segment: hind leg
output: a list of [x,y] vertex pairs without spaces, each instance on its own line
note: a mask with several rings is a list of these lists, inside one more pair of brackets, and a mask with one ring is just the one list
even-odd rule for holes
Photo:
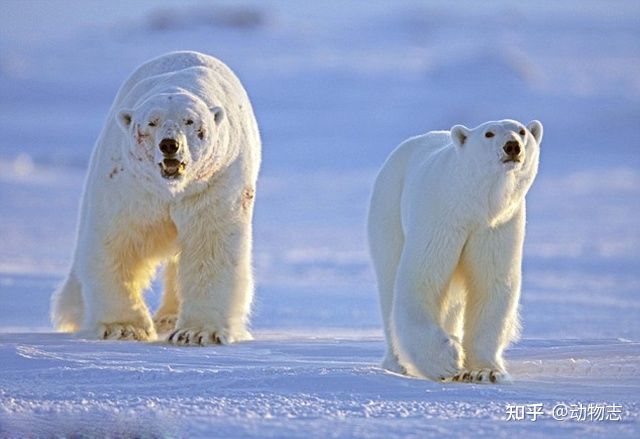
[[386,351],[381,365],[384,369],[401,374],[407,374],[406,368],[400,364],[399,358],[393,343],[391,324],[393,300],[395,278],[390,276],[388,277],[383,277],[379,275],[378,285],[380,297],[380,303],[384,327],[386,343]]
[[386,351],[381,366],[385,369],[397,373],[406,374],[406,370],[400,363],[394,347],[391,329],[391,318],[394,295],[394,288],[397,268],[399,264],[404,240],[399,217],[385,205],[381,206],[374,202],[370,210],[368,229],[368,235],[369,250],[376,276],[380,305],[386,343]]
[[466,292],[462,275],[457,270],[450,284],[447,292],[443,301],[443,306],[442,325],[444,330],[454,339],[462,342],[463,338],[465,303],[465,296]]
[[68,276],[52,297],[51,306],[51,320],[54,326],[58,331],[67,332],[74,332],[80,329],[83,320],[84,302],[82,295],[81,285],[72,269]]
[[390,241],[387,247],[383,249],[377,254],[372,251],[372,256],[376,271],[380,302],[380,307],[384,328],[386,343],[386,350],[382,365],[384,369],[397,373],[406,374],[406,370],[399,362],[397,354],[393,345],[393,339],[391,331],[391,318],[394,295],[395,274],[400,257],[401,249],[401,245],[394,245],[401,241],[401,237],[396,237]]
[[164,288],[161,306],[154,315],[153,320],[157,333],[166,333],[174,330],[179,310],[179,296],[177,280],[178,260],[178,256],[174,256],[167,261],[164,274]]

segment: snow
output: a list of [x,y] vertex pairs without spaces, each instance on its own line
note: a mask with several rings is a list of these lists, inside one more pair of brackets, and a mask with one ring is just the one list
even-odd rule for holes
[[[590,401],[605,388],[607,392],[595,400],[614,400],[624,405],[625,423],[615,426],[617,434],[632,433],[638,419],[635,397],[624,382],[638,376],[637,356],[638,342],[611,340],[583,340],[525,341],[512,350],[511,363],[518,382],[510,386],[445,385],[387,374],[374,365],[382,353],[379,334],[354,331],[349,335],[264,332],[257,341],[228,348],[182,349],[161,344],[80,341],[63,334],[14,334],[1,336],[3,364],[7,366],[2,380],[3,396],[3,422],[22,437],[51,428],[66,434],[147,434],[170,435],[188,432],[188,437],[214,433],[220,437],[256,436],[261,437],[307,436],[332,437],[406,435],[419,437],[430,433],[445,437],[456,437],[462,432],[501,437],[520,430],[534,435],[555,428],[562,434],[593,434],[610,429],[611,425],[567,423],[546,419],[521,424],[505,422],[505,403],[543,402],[549,410],[556,402]],[[30,379],[24,380],[24,370],[28,370]]]
[[[640,116],[640,5],[633,1],[508,2],[366,2],[245,2],[109,1],[26,2],[7,0],[0,3],[0,394],[0,437],[58,436],[303,437],[549,437],[637,437],[640,430],[638,399],[640,392],[640,144],[637,133]],[[91,148],[118,87],[136,64],[177,48],[200,50],[220,57],[238,73],[253,100],[264,139],[264,159],[257,199],[255,228],[257,291],[253,324],[256,341],[233,346],[183,350],[160,343],[99,342],[53,333],[48,320],[48,300],[70,261],[79,199]],[[514,384],[501,386],[444,384],[395,376],[377,367],[384,347],[374,282],[365,247],[364,220],[370,187],[377,168],[398,142],[423,131],[502,118],[540,119],[545,126],[540,173],[529,196],[522,307],[523,339],[506,352]],[[555,421],[549,412],[557,404],[601,403],[622,405],[622,421]],[[546,414],[537,420],[507,421],[507,405],[542,403]],[[158,306],[161,286],[157,281],[147,296],[152,307]]]

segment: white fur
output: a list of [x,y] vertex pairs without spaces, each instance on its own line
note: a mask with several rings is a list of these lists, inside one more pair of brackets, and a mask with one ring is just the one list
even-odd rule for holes
[[[215,58],[195,52],[174,52],[150,61],[138,68],[121,87],[94,148],[81,206],[76,247],[69,276],[52,298],[52,319],[58,330],[83,332],[96,338],[153,340],[157,332],[142,295],[159,263],[166,262],[163,302],[155,317],[159,332],[176,328],[169,341],[180,344],[230,343],[251,338],[247,328],[254,287],[251,266],[253,201],[260,162],[261,147],[256,121],[246,92],[231,70]],[[174,180],[162,177],[159,164],[163,159],[158,142],[167,137],[176,139],[181,146],[176,156],[185,164],[183,176]]]
[[[517,311],[521,281],[521,262],[525,223],[525,196],[537,173],[542,126],[537,120],[526,126],[511,120],[484,123],[472,130],[457,124],[451,131],[431,132],[405,141],[389,157],[376,179],[370,206],[368,225],[369,247],[377,277],[387,345],[383,367],[393,371],[437,380],[444,379],[471,381],[499,381],[507,378],[502,354],[508,343],[517,337],[519,326]],[[508,156],[502,148],[508,140],[517,141],[521,149],[521,162],[502,162]],[[484,137],[489,130],[495,135],[490,138]]]

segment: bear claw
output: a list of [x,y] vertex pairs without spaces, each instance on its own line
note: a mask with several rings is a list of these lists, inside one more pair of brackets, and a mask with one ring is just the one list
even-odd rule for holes
[[147,329],[133,324],[125,323],[111,323],[99,325],[98,333],[98,338],[106,340],[125,340],[148,341],[155,339],[156,335],[153,329]]
[[183,329],[177,329],[171,333],[167,339],[168,342],[175,345],[190,346],[203,346],[215,344],[228,344],[228,342],[224,336],[213,330]]
[[467,370],[456,375],[447,380],[448,381],[456,382],[479,383],[491,383],[495,384],[504,383],[509,381],[509,377],[507,373],[492,369],[485,368],[483,369],[479,369]]

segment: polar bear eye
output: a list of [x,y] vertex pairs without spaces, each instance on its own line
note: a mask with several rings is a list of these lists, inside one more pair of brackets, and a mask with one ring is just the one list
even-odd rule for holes
[[519,134],[521,136],[525,136],[526,133],[524,129],[520,129]]
[[192,119],[188,119],[185,121],[185,125],[191,125],[193,124],[193,120]]
[[485,137],[487,138],[491,138],[494,137],[494,133],[490,131],[489,131],[485,133]]
[[153,127],[157,126],[157,123],[154,121],[150,121],[148,124],[149,127]]

